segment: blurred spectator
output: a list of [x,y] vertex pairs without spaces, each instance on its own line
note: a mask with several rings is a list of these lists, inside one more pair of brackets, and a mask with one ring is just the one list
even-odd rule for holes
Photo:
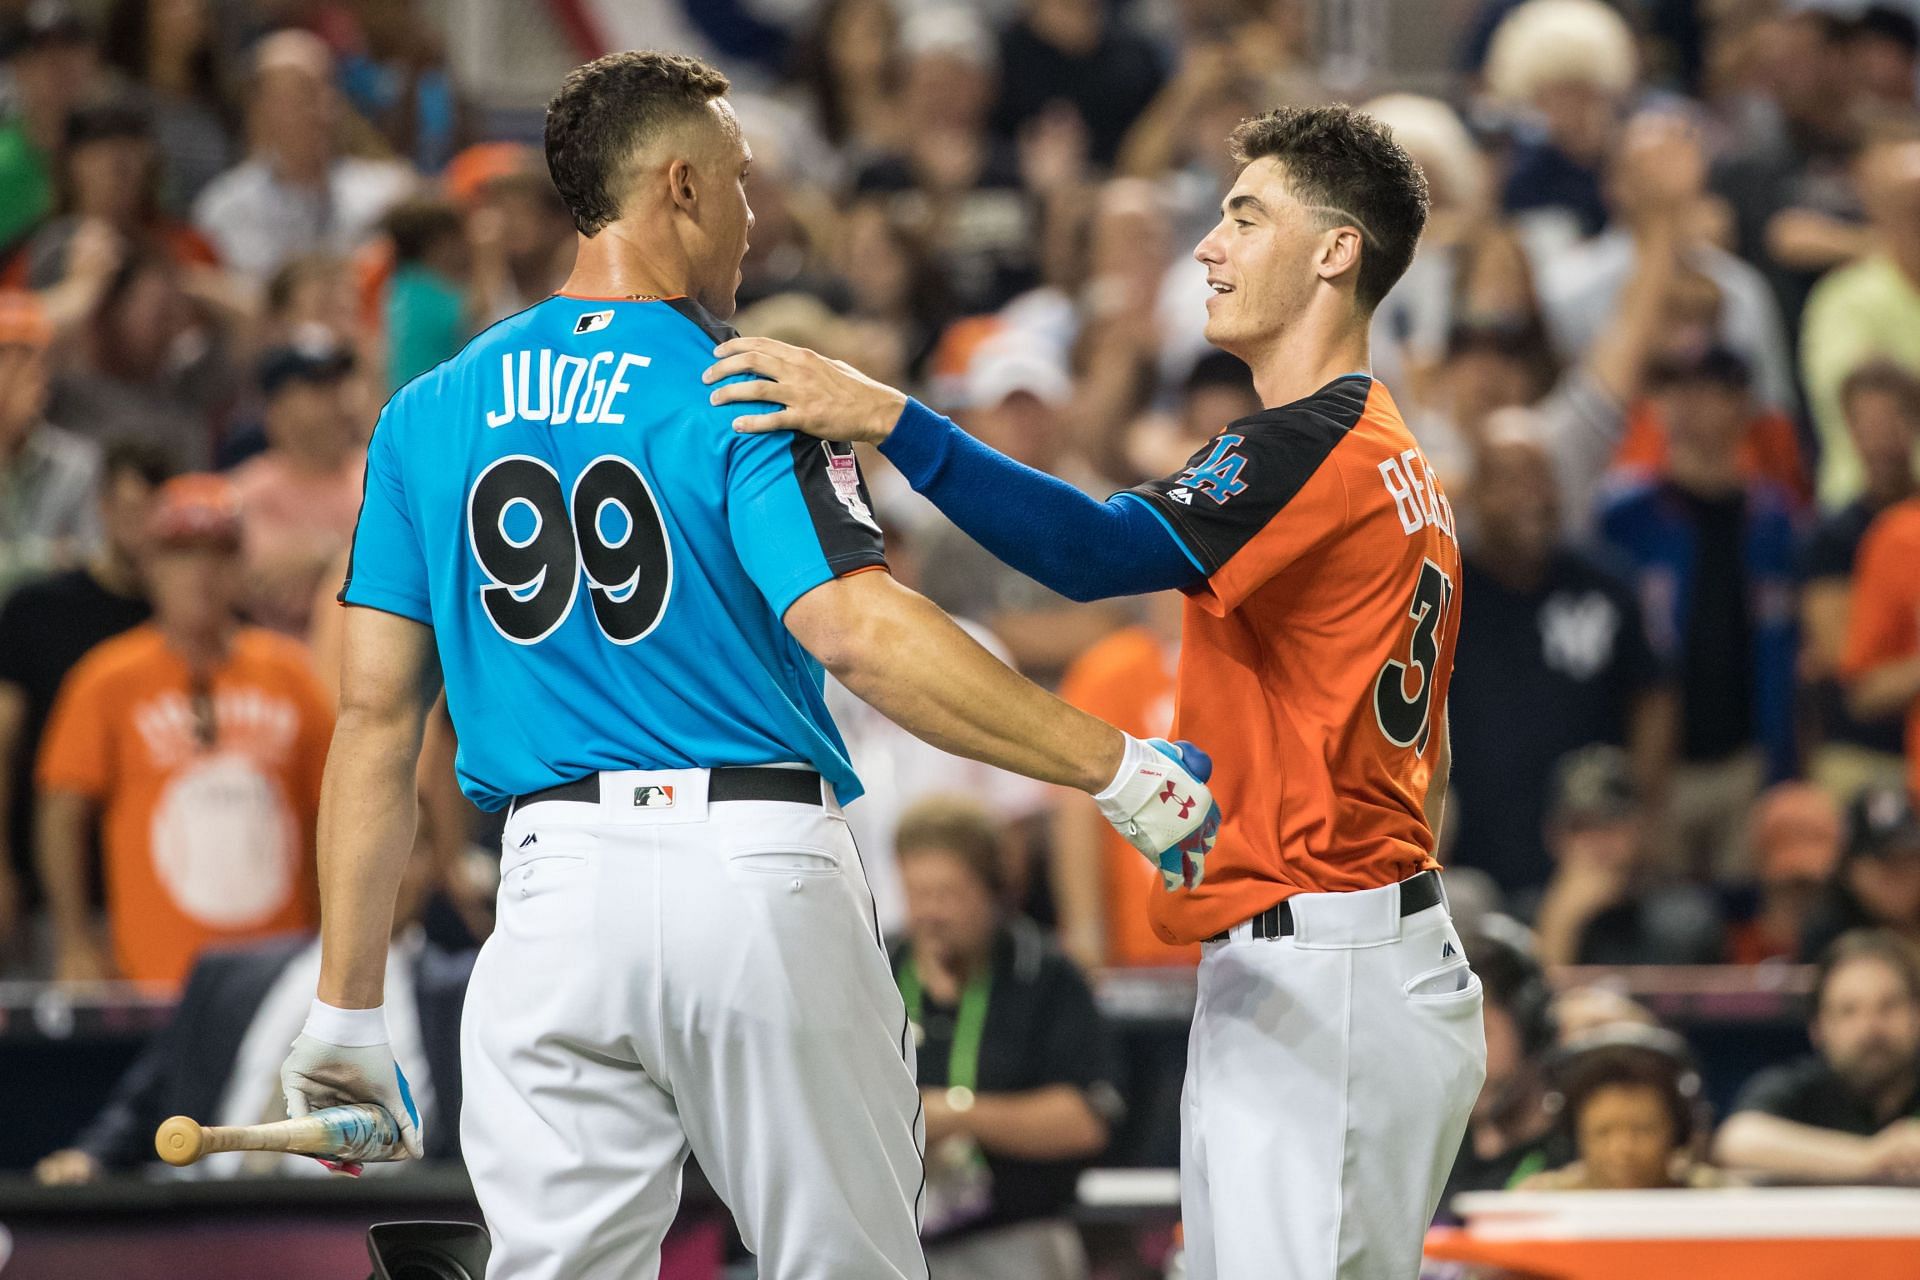
[[1849,436],[1862,460],[1866,483],[1859,497],[1821,519],[1803,551],[1801,618],[1804,638],[1800,674],[1812,693],[1810,739],[1818,743],[1809,762],[1811,775],[1836,794],[1848,797],[1868,782],[1898,780],[1903,771],[1900,708],[1864,721],[1851,715],[1839,681],[1852,608],[1852,590],[1859,549],[1878,514],[1916,493],[1913,452],[1920,443],[1920,378],[1888,362],[1875,361],[1858,368],[1843,384],[1842,399]]
[[1537,1174],[1518,1184],[1520,1190],[1640,1190],[1727,1185],[1725,1175],[1693,1158],[1690,1148],[1696,1127],[1695,1101],[1700,1086],[1683,1039],[1658,1029],[1637,1028],[1601,1035],[1565,1050],[1570,1056],[1556,1073],[1563,1082],[1563,1121],[1572,1136],[1578,1158],[1566,1167]]
[[[321,775],[332,725],[325,699],[300,645],[234,620],[241,527],[238,500],[224,479],[192,474],[163,486],[148,533],[147,575],[155,619],[97,647],[78,663],[63,684],[51,714],[37,768],[38,863],[55,932],[57,978],[67,981],[119,977],[176,988],[202,948],[315,925],[313,842]],[[96,819],[102,823],[107,909],[106,936],[96,931],[87,896],[88,840]]]
[[1808,783],[1789,782],[1776,785],[1761,796],[1753,813],[1751,842],[1759,884],[1759,900],[1751,918],[1733,927],[1728,959],[1739,964],[1796,959],[1841,852],[1842,828],[1840,816],[1829,794]]
[[944,3],[917,11],[906,18],[902,36],[905,65],[901,105],[902,127],[896,149],[862,164],[853,184],[857,202],[873,201],[926,244],[963,311],[989,312],[1037,281],[1037,249],[1044,237],[1022,181],[1018,154],[1012,145],[989,132],[988,121],[996,80],[996,54],[990,32],[970,8]]
[[1850,80],[1868,110],[1910,111],[1914,108],[1920,62],[1920,25],[1911,9],[1902,9],[1898,4],[1874,3],[1861,10],[1849,32],[1846,46]]
[[1544,1066],[1555,1040],[1550,991],[1525,929],[1506,917],[1491,917],[1478,930],[1461,932],[1461,945],[1484,990],[1483,1013],[1487,1051],[1487,1077],[1471,1113],[1463,1143],[1440,1201],[1443,1209],[1458,1192],[1500,1190],[1543,1170],[1564,1164],[1573,1157],[1567,1136],[1556,1126]]
[[1648,1008],[1619,989],[1615,979],[1602,980],[1568,987],[1554,994],[1551,1009],[1557,1047],[1564,1050],[1596,1036],[1622,1028],[1653,1028],[1659,1023]]
[[[104,1173],[140,1170],[154,1163],[153,1132],[168,1116],[186,1114],[213,1124],[246,1125],[287,1118],[277,1060],[302,1028],[320,972],[319,938],[295,935],[250,946],[210,948],[195,961],[169,1023],[153,1035],[71,1147],[47,1155],[34,1169],[42,1184],[69,1185],[92,1181]],[[425,938],[419,920],[432,886],[430,854],[417,845],[400,883],[384,986],[394,1053],[425,1123],[426,1160],[457,1160],[460,1099],[459,1020],[474,953],[451,953]],[[273,1174],[325,1176],[325,1167],[306,1157],[267,1152],[213,1154],[182,1176],[220,1178]],[[374,1163],[367,1168],[391,1174],[407,1170],[404,1163]]]
[[97,501],[104,538],[83,567],[24,584],[0,606],[0,843],[0,970],[4,968],[23,911],[38,905],[39,888],[32,864],[34,817],[33,767],[56,694],[67,672],[96,645],[147,620],[150,614],[139,567],[156,488],[169,476],[169,461],[146,445],[116,444],[108,449],[101,467]]
[[1607,223],[1607,208],[1600,189],[1603,162],[1636,81],[1637,59],[1633,34],[1618,12],[1600,0],[1530,0],[1514,9],[1495,30],[1487,53],[1486,84],[1493,99],[1519,115],[1523,125],[1510,157],[1501,205],[1515,219],[1537,262],[1559,248],[1597,234]]
[[1795,637],[1792,588],[1795,533],[1786,496],[1764,484],[1744,482],[1735,452],[1752,410],[1747,369],[1737,355],[1712,348],[1688,364],[1662,369],[1657,390],[1671,438],[1667,476],[1632,487],[1609,504],[1601,520],[1602,535],[1633,564],[1656,652],[1675,668],[1680,694],[1679,760],[1666,791],[1668,827],[1660,852],[1678,869],[1738,878],[1748,872],[1744,837],[1747,810],[1766,781],[1794,773]]
[[332,56],[317,36],[291,29],[268,36],[255,49],[248,103],[249,156],[208,185],[194,205],[194,221],[213,241],[228,266],[261,282],[292,257],[320,250],[347,253],[367,234],[389,207],[408,194],[416,179],[405,165],[341,155],[338,136],[341,109],[334,86]]
[[1883,127],[1870,138],[1854,166],[1861,197],[1873,235],[1874,252],[1829,274],[1813,289],[1805,311],[1800,347],[1802,371],[1821,450],[1817,490],[1821,506],[1835,510],[1859,496],[1865,483],[1863,464],[1847,432],[1841,389],[1848,375],[1871,358],[1883,357],[1910,371],[1920,372],[1920,126],[1911,121]]
[[[1004,642],[1020,669],[1034,679],[1052,684],[1075,658],[1118,625],[1119,615],[1112,604],[1075,604],[1006,565],[953,526],[941,520],[930,529],[921,555],[923,591],[949,613],[981,620]],[[1073,395],[1073,384],[1062,364],[1031,341],[1011,333],[990,340],[974,355],[966,376],[966,408],[959,420],[989,446],[1021,462],[1063,478],[1089,492],[1108,490],[1102,478],[1069,450],[1065,417]]]
[[922,1226],[933,1280],[1069,1280],[1087,1275],[1078,1235],[1068,1218],[1081,1168],[1104,1148],[1119,1108],[1110,1040],[1085,980],[1029,921],[1002,919],[996,834],[985,812],[969,802],[935,800],[905,815],[896,841],[907,892],[908,936],[892,950],[894,969],[913,1027],[924,1107],[927,1174]]
[[[1199,945],[1175,947],[1159,939],[1148,922],[1148,900],[1160,881],[1154,867],[1108,825],[1099,821],[1097,806],[1080,795],[1061,793],[1057,799],[1053,829],[1054,886],[1062,945],[1082,967],[1196,964],[1201,956]],[[1181,624],[1181,596],[1163,592],[1148,599],[1145,623],[1118,631],[1093,645],[1066,671],[1059,689],[1064,700],[1140,738],[1165,737],[1171,732]]]
[[330,332],[337,341],[350,342],[361,336],[356,311],[358,302],[349,265],[337,256],[320,253],[294,258],[273,274],[265,289],[265,311],[254,334],[262,352],[291,343],[296,335],[318,328]]
[[853,160],[894,149],[900,139],[899,103],[903,61],[899,41],[899,15],[892,0],[827,0],[818,6],[809,31],[799,40],[794,73],[811,107],[814,122],[827,143]]
[[388,0],[351,0],[352,34],[339,60],[338,83],[351,106],[379,131],[386,144],[424,173],[438,173],[454,155],[466,131],[465,106],[448,70],[442,38],[419,5]]
[[95,500],[101,456],[96,445],[47,422],[49,353],[53,332],[42,307],[31,293],[0,291],[0,596],[29,574],[76,565],[98,542],[98,515]]
[[951,309],[945,282],[917,238],[890,218],[882,207],[871,204],[850,209],[844,222],[840,272],[845,279],[852,317],[880,325],[897,336],[905,368],[917,375],[932,351]]
[[[1275,94],[1263,81],[1274,65],[1260,62],[1254,49],[1235,40],[1229,32],[1198,39],[1184,50],[1175,73],[1129,131],[1113,166],[1117,175],[1154,181],[1173,215],[1175,240],[1183,246],[1197,243],[1218,219],[1218,202],[1238,171],[1227,148],[1219,145],[1239,121],[1292,96],[1283,91]],[[1310,93],[1291,98],[1299,104],[1318,100],[1325,95]],[[1183,260],[1172,263],[1173,270],[1185,271],[1189,264]]]
[[1626,754],[1613,746],[1586,747],[1563,758],[1556,767],[1547,821],[1548,844],[1554,872],[1539,897],[1535,919],[1541,959],[1546,964],[1706,964],[1722,960],[1725,942],[1712,896],[1692,886],[1661,885],[1656,878],[1661,861],[1647,848],[1651,828]]
[[1148,413],[1130,423],[1121,445],[1120,460],[1127,473],[1143,476],[1166,475],[1183,469],[1194,453],[1225,426],[1262,409],[1250,370],[1239,358],[1215,349],[1195,362],[1183,381],[1172,414]]
[[122,438],[143,440],[162,448],[188,468],[203,468],[211,457],[214,419],[235,391],[223,335],[188,295],[180,268],[163,254],[140,250],[107,270],[93,306],[67,348],[68,359],[55,379],[51,417],[98,441]]
[[260,376],[267,450],[238,465],[230,475],[243,518],[243,610],[254,623],[297,637],[307,633],[315,590],[327,568],[350,541],[359,510],[365,463],[364,413],[353,354],[323,329],[296,335],[294,344],[269,352],[262,360]]
[[993,118],[996,131],[1013,138],[1054,110],[1069,108],[1086,130],[1089,154],[1102,167],[1112,165],[1126,131],[1158,93],[1165,75],[1151,43],[1120,26],[1105,0],[1024,0],[1021,18],[1002,35],[1000,45],[1000,91]]
[[[855,769],[866,784],[866,793],[845,810],[875,902],[878,925],[888,937],[897,934],[907,921],[907,904],[894,838],[906,814],[921,802],[939,795],[965,795],[988,807],[1002,824],[1021,823],[1039,814],[1051,799],[1051,789],[1029,779],[949,754],[913,736],[829,677],[825,697]],[[921,556],[913,536],[890,524],[886,542],[890,572],[908,587],[918,587]],[[963,616],[958,623],[978,642],[1003,661],[1011,661],[1003,643],[984,626]]]
[[1764,110],[1752,114],[1714,170],[1713,189],[1731,209],[1734,251],[1764,271],[1787,325],[1797,328],[1810,291],[1821,272],[1864,251],[1860,203],[1849,170],[1858,132],[1851,105],[1861,84],[1852,55],[1845,18],[1808,5],[1767,25],[1772,50]]
[[1899,501],[1876,517],[1862,541],[1854,572],[1845,646],[1840,664],[1848,709],[1855,718],[1867,721],[1904,715],[1909,787],[1920,794],[1920,572],[1920,496]]
[[199,232],[163,213],[158,203],[158,171],[150,118],[128,99],[75,109],[68,117],[58,183],[55,216],[30,237],[9,274],[26,287],[45,291],[88,272],[75,270],[76,240],[82,228],[92,226],[91,235],[109,234],[116,254],[123,257],[131,249],[155,252],[182,267],[217,266],[218,254]]
[[64,139],[67,114],[85,98],[97,80],[98,62],[88,27],[63,2],[41,2],[15,7],[11,18],[0,17],[0,59],[12,91],[0,121],[0,251],[11,249],[54,209],[56,160]]
[[1715,1154],[1722,1163],[1788,1182],[1920,1182],[1920,969],[1909,944],[1884,933],[1863,931],[1841,937],[1822,959],[1810,1032],[1817,1054],[1798,1063],[1770,1068],[1753,1078],[1716,1136]]
[[387,391],[393,391],[457,353],[475,328],[467,285],[470,263],[466,224],[455,205],[434,199],[404,202],[389,211],[382,224],[393,245],[394,269],[386,289],[385,312]]
[[215,26],[214,0],[112,0],[105,18],[102,53],[105,62],[130,83],[127,88],[150,123],[161,156],[160,197],[163,208],[174,214],[185,214],[201,191],[231,163],[233,147],[222,44]]
[[571,266],[576,242],[570,217],[543,168],[544,162],[528,148],[515,148],[522,155],[514,168],[479,185],[468,214],[468,233],[473,249],[473,288],[478,328],[491,324],[544,299],[559,288]]
[[1567,753],[1598,742],[1630,747],[1632,770],[1644,795],[1659,797],[1674,751],[1675,702],[1666,670],[1653,654],[1634,589],[1611,565],[1562,539],[1557,480],[1543,443],[1521,431],[1496,430],[1480,450],[1478,468],[1461,509],[1464,523],[1475,532],[1463,551],[1464,594],[1473,600],[1473,626],[1459,646],[1448,708],[1454,755],[1448,821],[1458,834],[1456,861],[1487,870],[1507,892],[1539,888],[1554,870],[1544,844],[1552,769]]
[[1848,809],[1845,855],[1810,918],[1802,940],[1801,956],[1811,959],[1819,957],[1842,934],[1864,928],[1880,929],[1899,937],[1920,952],[1920,815],[1916,815],[1914,798],[1904,786],[1868,787],[1855,796]]

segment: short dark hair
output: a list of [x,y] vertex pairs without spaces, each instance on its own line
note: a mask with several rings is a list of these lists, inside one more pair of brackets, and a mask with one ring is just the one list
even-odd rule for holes
[[396,262],[400,264],[417,263],[424,259],[439,242],[464,235],[464,221],[457,207],[444,200],[422,198],[405,201],[391,209],[382,220],[383,228],[391,241]]
[[[1363,246],[1356,285],[1356,302],[1370,314],[1409,267],[1429,212],[1428,182],[1417,164],[1380,121],[1344,103],[1306,108],[1280,108],[1241,123],[1228,139],[1234,160],[1243,165],[1272,157],[1284,170],[1293,194],[1303,202],[1343,212],[1361,232]],[[1343,225],[1329,216],[1328,226]]]
[[1920,419],[1920,378],[1899,363],[1883,358],[1875,358],[1858,366],[1847,375],[1840,387],[1840,401],[1843,409],[1850,409],[1856,396],[1870,393],[1887,395],[1898,401],[1903,413]]
[[1877,961],[1892,969],[1906,988],[1911,1000],[1920,1004],[1920,964],[1910,944],[1890,930],[1868,928],[1849,931],[1836,939],[1820,957],[1813,995],[1816,1015],[1824,1004],[1828,987],[1835,974],[1852,963],[1864,960]]
[[175,475],[177,468],[170,452],[159,444],[144,440],[123,438],[111,441],[104,449],[99,474],[100,485],[103,492],[108,489],[124,474],[136,476],[150,486],[157,487]]
[[1654,1046],[1629,1043],[1610,1043],[1597,1046],[1570,1060],[1561,1070],[1564,1113],[1570,1132],[1576,1135],[1582,1113],[1597,1095],[1608,1088],[1634,1088],[1652,1090],[1660,1100],[1671,1125],[1674,1146],[1684,1146],[1693,1136],[1698,1079],[1688,1064]]
[[900,819],[895,838],[895,857],[901,864],[922,853],[944,853],[957,858],[975,875],[997,901],[1005,888],[1000,861],[999,833],[986,809],[964,797],[935,795],[912,805]]
[[581,235],[591,237],[620,216],[616,183],[630,153],[668,125],[689,118],[729,90],[730,82],[722,72],[698,58],[638,49],[610,54],[573,69],[547,107],[544,132],[546,157],[552,181]]

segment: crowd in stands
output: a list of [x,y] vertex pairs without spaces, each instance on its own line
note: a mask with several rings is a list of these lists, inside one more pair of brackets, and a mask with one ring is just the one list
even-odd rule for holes
[[[1426,170],[1434,211],[1414,264],[1375,315],[1373,361],[1456,511],[1465,561],[1444,858],[1488,998],[1489,1076],[1455,1186],[1705,1186],[1729,1179],[1920,1180],[1920,99],[1920,10],[1902,0],[1482,0],[1441,95],[1406,93],[1390,79],[1329,89],[1303,0],[818,0],[725,67],[752,150],[753,231],[736,327],[812,346],[915,393],[996,448],[1098,495],[1180,469],[1223,426],[1261,407],[1245,368],[1201,339],[1206,270],[1190,258],[1232,176],[1224,136],[1257,110],[1350,96],[1386,121]],[[0,975],[71,983],[118,976],[181,991],[179,1019],[43,1177],[72,1181],[135,1159],[141,1126],[172,1109],[251,1118],[314,963],[313,813],[331,719],[337,588],[358,505],[365,443],[385,396],[563,278],[574,233],[546,178],[537,122],[487,138],[425,9],[399,0],[0,0]],[[1052,1223],[1065,1209],[1060,1169],[1095,1157],[1121,1110],[1085,973],[1196,962],[1145,926],[1152,875],[1086,801],[941,756],[836,688],[829,693],[870,796],[850,811],[908,997],[925,1003],[929,1138],[951,1224]],[[1075,604],[999,565],[871,455],[865,462],[893,568],[1018,668],[1136,735],[1167,732],[1179,643],[1178,598]],[[1565,965],[1820,965],[1805,1064],[1761,1063],[1731,1117],[1710,1116],[1688,1044],[1628,1001],[1550,985]],[[443,1110],[456,1098],[445,993],[486,928],[485,820],[451,792],[451,725],[435,719],[421,768],[420,903],[394,944],[419,1029],[396,1047]],[[981,965],[1017,988],[963,1065],[954,1038]]]

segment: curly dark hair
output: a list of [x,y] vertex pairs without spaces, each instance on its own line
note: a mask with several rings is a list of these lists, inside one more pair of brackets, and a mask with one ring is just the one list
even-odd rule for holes
[[572,70],[547,108],[544,133],[547,162],[554,185],[581,234],[591,237],[619,217],[618,182],[634,151],[666,127],[697,116],[713,100],[727,94],[731,83],[722,72],[698,58],[645,50],[609,54]]
[[1242,122],[1228,139],[1234,159],[1242,165],[1270,157],[1282,167],[1293,195],[1303,203],[1325,207],[1326,226],[1352,225],[1361,233],[1363,246],[1356,285],[1356,303],[1369,314],[1409,267],[1429,212],[1428,184],[1418,165],[1382,123],[1344,103],[1304,108],[1280,108]]

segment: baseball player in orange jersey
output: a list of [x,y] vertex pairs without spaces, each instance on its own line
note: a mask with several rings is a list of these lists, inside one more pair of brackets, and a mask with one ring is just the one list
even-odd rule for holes
[[1154,893],[1150,914],[1162,938],[1204,944],[1185,1086],[1182,1187],[1189,1274],[1197,1280],[1408,1280],[1485,1070],[1480,991],[1450,921],[1432,853],[1448,769],[1446,698],[1459,623],[1460,562],[1452,510],[1386,389],[1367,374],[1370,314],[1410,261],[1428,210],[1425,179],[1379,123],[1344,106],[1276,111],[1242,124],[1231,140],[1243,168],[1195,257],[1209,270],[1208,340],[1248,362],[1266,410],[1230,424],[1180,472],[1099,501],[996,454],[917,402],[813,353],[752,337],[722,344],[707,380],[758,375],[714,389],[714,402],[770,401],[783,410],[735,419],[737,431],[784,429],[877,444],[917,489],[1001,559],[1075,599],[1175,588],[1186,592],[1175,730],[1221,760],[1212,782],[1228,817],[1199,882]]

